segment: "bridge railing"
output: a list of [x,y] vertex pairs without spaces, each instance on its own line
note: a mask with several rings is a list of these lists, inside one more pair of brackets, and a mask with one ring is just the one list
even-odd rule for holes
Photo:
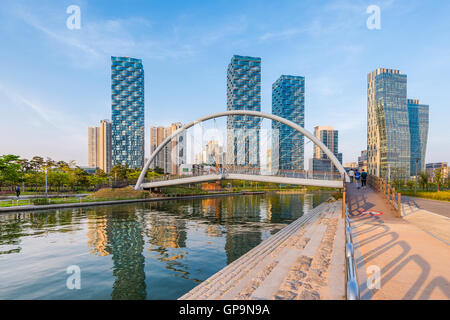
[[356,269],[356,265],[354,255],[354,247],[353,243],[349,213],[347,205],[345,205],[345,236],[346,244],[345,248],[346,274],[346,296],[347,300],[360,300],[360,295],[359,284]]
[[397,213],[397,215],[400,219],[402,216],[401,193],[396,191],[394,187],[384,179],[371,175],[369,175],[367,180],[369,185],[376,191],[381,194]]

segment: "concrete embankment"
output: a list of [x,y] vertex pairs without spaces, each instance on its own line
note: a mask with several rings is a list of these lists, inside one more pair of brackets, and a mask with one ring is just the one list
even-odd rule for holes
[[345,299],[344,221],[341,217],[341,201],[330,203],[323,203],[304,215],[203,282],[180,298],[181,300],[232,299],[256,300],[261,299]]
[[240,192],[241,193],[218,193],[202,195],[179,196],[171,197],[160,197],[141,199],[120,200],[106,201],[89,202],[71,203],[67,203],[44,205],[27,205],[11,207],[6,207],[0,208],[0,214],[5,213],[27,211],[31,211],[46,210],[66,208],[82,207],[123,204],[145,202],[165,201],[174,200],[178,200],[197,199],[219,197],[240,195],[244,194]]

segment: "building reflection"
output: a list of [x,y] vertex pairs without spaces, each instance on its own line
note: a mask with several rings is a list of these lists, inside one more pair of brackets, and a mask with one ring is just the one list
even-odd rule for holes
[[115,278],[111,295],[112,299],[117,300],[140,300],[146,298],[145,267],[145,259],[143,255],[144,243],[142,227],[142,223],[136,215],[134,206],[122,206],[120,207],[109,207],[107,210],[106,234],[108,242],[108,251],[112,254],[113,268],[113,275]]

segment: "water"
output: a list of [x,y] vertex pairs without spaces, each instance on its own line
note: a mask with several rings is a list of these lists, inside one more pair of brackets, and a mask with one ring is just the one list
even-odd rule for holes
[[[328,198],[330,194],[322,192],[314,194],[271,194],[159,202],[69,209],[30,213],[0,214],[0,299],[176,299],[302,215]],[[73,265],[80,267],[81,288],[69,290],[66,283],[68,278],[74,276],[67,273],[67,268]]]

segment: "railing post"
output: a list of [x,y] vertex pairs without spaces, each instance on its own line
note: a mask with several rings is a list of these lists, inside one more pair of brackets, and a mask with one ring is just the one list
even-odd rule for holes
[[401,218],[402,216],[401,200],[401,193],[399,193],[397,194],[398,208],[398,217]]

